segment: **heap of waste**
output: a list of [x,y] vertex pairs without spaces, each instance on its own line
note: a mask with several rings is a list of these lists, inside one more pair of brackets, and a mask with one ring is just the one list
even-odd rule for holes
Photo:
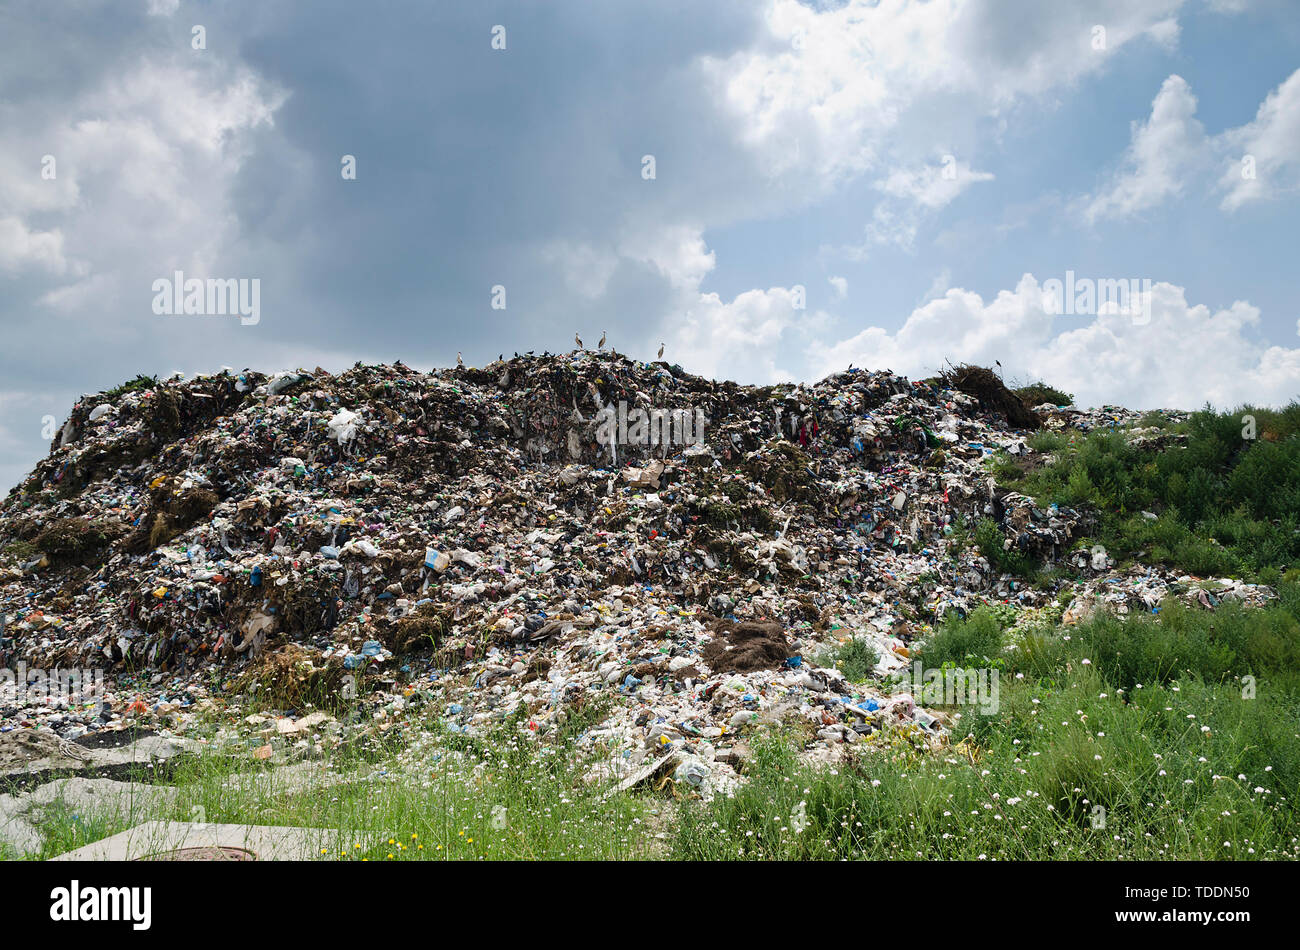
[[[749,728],[765,723],[803,724],[809,757],[833,762],[849,746],[903,730],[919,745],[943,745],[955,724],[884,681],[911,664],[912,643],[948,612],[995,603],[1038,609],[1059,596],[998,572],[977,549],[953,543],[954,527],[991,517],[1018,549],[1045,558],[1080,558],[1092,579],[1078,590],[1066,622],[1101,606],[1153,608],[1169,592],[1198,601],[1268,596],[1262,589],[1223,589],[1153,572],[1124,576],[1076,543],[1090,525],[1088,512],[1036,507],[1031,499],[999,490],[984,463],[996,452],[1027,456],[1029,431],[1009,424],[1005,397],[945,376],[925,382],[852,368],[813,385],[746,386],[694,377],[676,366],[581,350],[425,373],[399,364],[356,366],[346,372],[230,373],[133,385],[80,400],[40,464],[0,507],[0,668],[104,670],[70,705],[34,699],[20,675],[0,682],[0,730],[43,727],[67,740],[141,720],[176,734],[202,710],[264,689],[286,716],[248,717],[270,737],[257,740],[259,756],[304,749],[335,725],[330,697],[354,698],[352,720],[386,731],[417,708],[471,734],[515,715],[539,736],[561,729],[576,710],[599,711],[580,741],[608,751],[609,775],[646,775],[673,767],[679,780],[710,792],[732,783]],[[1023,406],[1011,414],[1050,429],[1132,425],[1135,412]],[[851,638],[865,638],[880,657],[872,680],[851,683],[829,657]],[[638,408],[671,420],[667,431],[638,424]]]

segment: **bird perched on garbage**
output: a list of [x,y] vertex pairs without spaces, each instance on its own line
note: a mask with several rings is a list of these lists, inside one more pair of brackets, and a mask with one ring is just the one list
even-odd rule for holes
[[602,350],[605,345],[606,341],[606,331],[602,330],[602,335],[598,343],[598,350]]
[[663,356],[665,347],[662,341],[658,351],[657,358],[661,360]]
[[463,368],[464,365],[462,355],[460,351],[458,351],[457,358],[457,366]]
[[575,332],[575,342],[579,350],[583,349],[583,343],[579,336],[577,332]]

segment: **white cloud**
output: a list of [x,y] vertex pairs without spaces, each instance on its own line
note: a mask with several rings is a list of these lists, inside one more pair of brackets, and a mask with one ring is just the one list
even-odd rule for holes
[[[666,342],[665,357],[684,366],[688,371],[707,377],[754,382],[773,382],[792,379],[792,373],[776,364],[777,355],[794,353],[786,335],[794,331],[807,331],[828,321],[826,313],[805,311],[807,288],[781,287],[744,291],[728,302],[718,294],[701,292],[700,285],[715,266],[715,254],[708,247],[699,229],[687,226],[660,226],[623,234],[618,243],[618,258],[654,267],[669,283],[669,299],[660,325],[643,329],[641,340],[633,342],[630,350],[656,351],[659,339]],[[846,278],[829,278],[834,287],[848,292]]]
[[[769,382],[787,381],[794,378],[790,372],[777,366],[774,355],[782,352],[784,336],[803,322],[803,311],[797,309],[793,288],[774,287],[767,290],[752,290],[741,293],[728,303],[715,293],[699,294],[685,316],[672,321],[668,338],[672,358],[693,373],[711,378]],[[823,319],[825,314],[815,314],[813,319]]]
[[68,268],[63,253],[63,236],[57,229],[43,232],[30,230],[18,217],[0,217],[0,270],[13,273],[32,266],[52,273],[61,274]]
[[849,260],[862,260],[868,257],[873,247],[883,245],[892,245],[909,250],[914,246],[920,225],[920,216],[910,211],[901,211],[886,202],[876,206],[873,210],[871,219],[864,228],[865,238],[864,242],[857,246],[844,248],[840,250]]
[[969,164],[947,156],[940,165],[897,169],[885,178],[874,183],[877,189],[893,197],[906,198],[927,209],[939,209],[947,205],[973,183],[994,180],[994,174],[972,170]]
[[949,268],[943,268],[935,277],[920,302],[923,304],[943,296],[951,286],[951,273]]
[[[20,184],[9,185],[0,198],[13,212],[0,227],[0,266],[24,260],[71,279],[40,294],[42,304],[70,314],[122,292],[135,294],[142,303],[139,312],[147,319],[152,278],[178,267],[199,277],[217,264],[233,237],[234,217],[228,205],[235,175],[249,151],[248,133],[268,124],[285,97],[245,71],[226,71],[215,61],[198,65],[146,60],[127,73],[90,90],[60,114],[36,117],[14,133],[21,140],[45,143],[57,162],[57,179],[41,181],[39,164],[25,170]],[[36,233],[23,219],[40,212],[59,221],[55,230]]]
[[[947,102],[939,113],[920,109],[908,152],[896,158],[913,162],[934,149],[932,140],[922,147],[937,116],[964,121],[975,115],[997,115],[1025,97],[1038,97],[1100,69],[1124,46],[1143,37],[1165,45],[1177,40],[1177,25],[1173,17],[1184,0],[1099,0],[1090,4],[1005,4],[987,0],[933,0],[927,4],[897,0],[853,0],[820,10],[796,0],[770,0],[764,16],[767,42],[725,58],[706,58],[702,64],[718,96],[736,118],[739,137],[761,157],[769,175],[779,177],[791,172],[811,173],[814,185],[823,189],[879,166],[884,133],[896,143],[919,103]],[[1092,31],[1095,24],[1105,24],[1106,40],[1103,49],[1094,49]]]
[[153,16],[169,16],[176,12],[179,8],[180,0],[147,0],[147,5],[148,13]]
[[1264,98],[1253,121],[1209,138],[1195,115],[1198,102],[1187,83],[1178,75],[1167,77],[1153,101],[1151,114],[1145,123],[1133,123],[1130,143],[1117,171],[1102,189],[1073,203],[1072,209],[1092,224],[1104,219],[1121,219],[1158,206],[1184,193],[1193,182],[1203,185],[1208,170],[1218,168],[1217,188],[1225,193],[1219,206],[1230,213],[1251,202],[1281,198],[1300,192],[1300,70],[1296,71]]
[[865,240],[862,244],[844,251],[851,259],[868,258],[872,247],[890,244],[910,250],[923,223],[955,199],[972,184],[995,179],[993,174],[972,170],[968,163],[960,162],[948,154],[938,166],[922,165],[897,168],[887,176],[874,182],[873,187],[889,197],[874,207],[870,221],[864,227]]
[[[1252,122],[1227,132],[1222,137],[1225,149],[1231,150],[1219,184],[1227,191],[1221,206],[1231,212],[1247,203],[1294,193],[1300,188],[1300,70],[1297,70],[1266,97]],[[1243,171],[1250,166],[1241,159],[1250,155],[1254,161],[1254,178],[1247,177]]]
[[848,290],[848,282],[846,278],[838,276],[833,276],[828,278],[829,283],[834,287],[836,299],[843,299],[847,296]]
[[651,227],[640,230],[629,230],[618,241],[618,252],[620,256],[652,265],[669,281],[673,288],[691,290],[697,288],[705,275],[713,269],[716,262],[714,252],[709,250],[698,227],[683,224],[677,225]]
[[1092,317],[1055,317],[1044,311],[1042,287],[1026,273],[1013,291],[1003,291],[986,303],[977,293],[957,288],[915,310],[895,333],[873,326],[830,346],[815,344],[808,351],[818,377],[853,365],[890,369],[915,376],[932,374],[949,359],[990,365],[1000,359],[1008,378],[1040,378],[1075,394],[1080,404],[1121,404],[1136,408],[1197,408],[1207,400],[1222,408],[1245,402],[1281,404],[1300,397],[1300,349],[1265,345],[1254,338],[1261,319],[1258,309],[1241,300],[1220,311],[1187,303],[1183,288],[1160,282],[1152,287],[1150,320],[1143,325],[1117,313]]
[[1187,174],[1205,161],[1206,137],[1200,122],[1195,118],[1196,100],[1185,80],[1175,74],[1165,80],[1153,101],[1150,117],[1145,124],[1133,123],[1130,143],[1122,162],[1122,168],[1100,192],[1088,198],[1082,212],[1089,224],[1105,218],[1123,218],[1159,205],[1182,192]]

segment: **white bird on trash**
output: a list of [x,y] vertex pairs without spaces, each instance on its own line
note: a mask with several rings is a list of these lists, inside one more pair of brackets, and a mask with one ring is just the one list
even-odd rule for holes
[[463,367],[464,365],[462,355],[460,351],[458,351],[457,356],[457,367]]
[[606,341],[606,331],[602,330],[602,335],[598,343],[598,350],[602,350],[605,345]]
[[583,343],[579,336],[577,332],[575,332],[575,342],[579,350],[583,349]]

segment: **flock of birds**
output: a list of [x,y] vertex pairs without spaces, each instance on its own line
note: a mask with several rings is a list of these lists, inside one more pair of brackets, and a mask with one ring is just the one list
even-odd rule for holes
[[[603,351],[605,347],[607,336],[606,331],[602,330],[602,335],[597,346],[598,351]],[[579,350],[584,350],[585,346],[577,331],[575,333],[574,340]],[[661,342],[657,354],[657,359],[662,360],[665,350],[665,344]],[[463,360],[462,353],[458,350],[457,357],[457,367],[463,368],[465,364]],[[498,360],[504,360],[504,353],[499,355]],[[528,351],[528,355],[532,355],[533,351]],[[519,352],[515,352],[515,357],[519,356]]]

